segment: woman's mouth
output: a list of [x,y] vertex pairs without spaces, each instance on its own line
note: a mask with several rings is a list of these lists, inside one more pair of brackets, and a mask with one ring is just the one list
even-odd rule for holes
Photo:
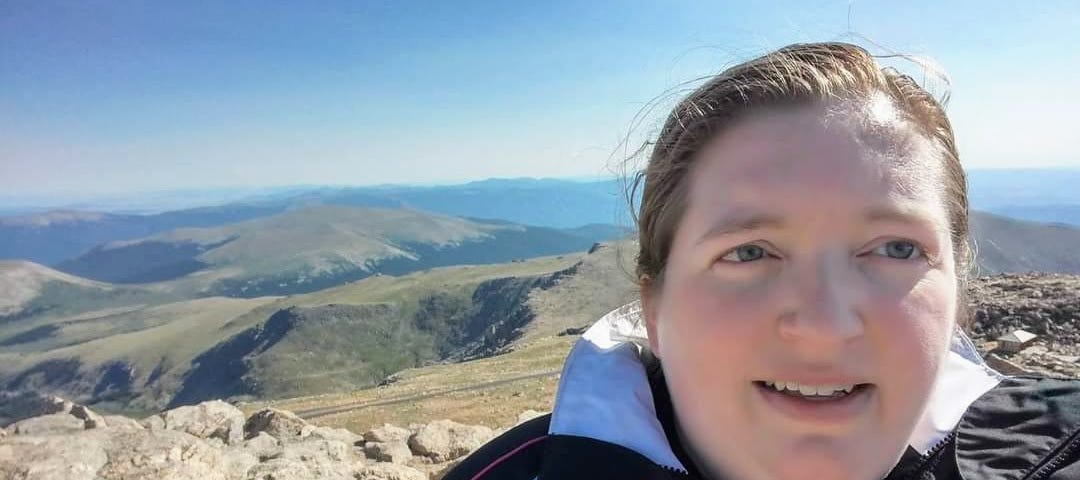
[[816,385],[774,380],[752,382],[768,404],[781,413],[796,420],[823,423],[843,422],[855,418],[869,406],[869,400],[877,388],[871,383],[836,384],[822,384]]

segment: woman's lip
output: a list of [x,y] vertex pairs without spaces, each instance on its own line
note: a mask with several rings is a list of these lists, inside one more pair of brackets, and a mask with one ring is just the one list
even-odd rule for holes
[[754,388],[765,404],[783,416],[799,422],[821,424],[834,425],[852,422],[866,412],[870,408],[872,398],[876,393],[876,387],[871,384],[862,384],[851,393],[841,398],[826,400],[808,400],[785,394],[758,382],[753,382]]
[[779,376],[774,378],[760,379],[754,383],[775,382],[773,383],[787,382],[791,382],[803,385],[856,385],[869,384],[870,382],[855,377],[843,376],[825,376],[819,375],[815,376],[809,375],[794,375],[790,376]]

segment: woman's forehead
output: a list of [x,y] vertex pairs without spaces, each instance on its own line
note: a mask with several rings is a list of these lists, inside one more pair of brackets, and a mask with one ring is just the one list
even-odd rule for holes
[[846,115],[835,107],[828,108],[808,107],[754,115],[742,120],[708,143],[698,155],[690,179],[689,206],[758,205],[793,206],[799,208],[813,208],[815,203],[848,205],[852,207],[878,207],[889,203],[922,206],[944,222],[944,180],[942,164],[930,141],[899,119],[885,122],[867,118],[861,112],[849,110]]

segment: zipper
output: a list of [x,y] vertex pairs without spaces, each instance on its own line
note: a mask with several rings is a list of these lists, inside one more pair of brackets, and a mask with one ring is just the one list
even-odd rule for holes
[[689,478],[689,472],[685,470],[679,468],[657,463],[655,464],[664,470],[676,475],[680,478]]
[[1062,462],[1080,446],[1080,430],[1073,432],[1068,441],[1057,448],[1055,453],[1049,456],[1050,460],[1045,462],[1035,469],[1030,475],[1024,478],[1031,480],[1041,480],[1046,478],[1058,468]]
[[954,429],[945,437],[939,441],[929,450],[925,454],[921,456],[919,461],[908,475],[904,477],[904,480],[913,480],[919,477],[930,464],[933,459],[956,438],[957,430]]

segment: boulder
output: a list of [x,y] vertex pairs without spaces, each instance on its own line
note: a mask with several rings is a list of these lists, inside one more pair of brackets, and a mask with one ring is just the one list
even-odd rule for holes
[[281,444],[276,438],[264,432],[260,432],[254,437],[243,442],[242,448],[260,459],[260,460],[273,457],[280,456],[281,450]]
[[413,456],[412,452],[404,440],[400,440],[387,442],[366,442],[364,446],[365,455],[369,458],[381,462],[386,462],[404,464]]
[[311,462],[327,462],[332,463],[337,462],[354,463],[359,460],[356,456],[351,446],[343,442],[332,440],[307,439],[300,442],[289,444],[276,458],[288,458]]
[[455,459],[471,452],[485,443],[493,437],[493,432],[490,428],[482,426],[470,426],[447,420],[438,420],[422,427],[409,439],[408,444],[414,454],[431,458],[434,462],[439,463]]
[[289,444],[276,455],[253,467],[248,473],[248,478],[284,480],[289,479],[308,479],[312,478],[327,479],[353,480],[357,471],[363,464],[354,456],[351,446],[339,441],[310,439]]
[[60,435],[76,433],[85,429],[85,422],[67,413],[55,413],[53,414],[30,418],[17,422],[9,427],[13,434],[18,435]]
[[[253,456],[246,462],[237,462],[235,458],[227,458],[222,451],[209,445],[206,441],[183,431],[164,429],[160,430],[125,430],[117,432],[109,437],[105,447],[108,452],[108,463],[97,473],[102,478],[133,479],[150,478],[166,480],[227,480],[246,473],[246,467],[236,463],[248,463],[247,468],[256,462]],[[244,468],[244,472],[237,471]]]
[[101,444],[101,438],[89,435],[78,434],[46,437],[20,436],[9,437],[0,446],[0,478],[10,479],[61,480],[95,480],[99,478],[98,472],[108,461],[107,455]]
[[275,458],[255,465],[247,473],[247,479],[270,480],[307,480],[311,479],[330,480],[354,480],[359,466],[340,464],[316,464],[288,458]]
[[319,426],[309,426],[302,428],[301,437],[311,437],[319,439],[332,440],[340,441],[350,445],[363,445],[364,441],[363,437],[343,428],[334,428]]
[[75,405],[69,410],[70,415],[83,421],[85,429],[101,428],[107,426],[104,418],[83,405]]
[[291,412],[270,408],[266,408],[251,415],[243,425],[244,438],[253,438],[260,432],[265,432],[281,440],[301,437],[305,427],[308,426],[307,422]]
[[163,419],[160,415],[154,415],[145,418],[139,422],[142,427],[149,430],[158,430],[165,429],[165,423]]
[[407,441],[409,437],[414,433],[410,430],[389,424],[384,424],[383,426],[375,428],[363,434],[364,440],[368,442],[378,442],[382,443],[398,441]]
[[[140,422],[130,418],[118,415],[107,415],[103,417],[106,426],[111,429],[132,430],[130,429],[139,430],[145,429],[144,427]],[[164,424],[162,420],[162,427]]]
[[184,406],[158,414],[164,422],[164,429],[182,431],[203,439],[217,438],[229,445],[237,444],[244,439],[243,431],[245,420],[242,412],[234,406],[219,400],[215,400],[192,406]]
[[355,477],[356,480],[428,480],[428,476],[417,470],[407,466],[389,463],[377,463],[360,468]]

